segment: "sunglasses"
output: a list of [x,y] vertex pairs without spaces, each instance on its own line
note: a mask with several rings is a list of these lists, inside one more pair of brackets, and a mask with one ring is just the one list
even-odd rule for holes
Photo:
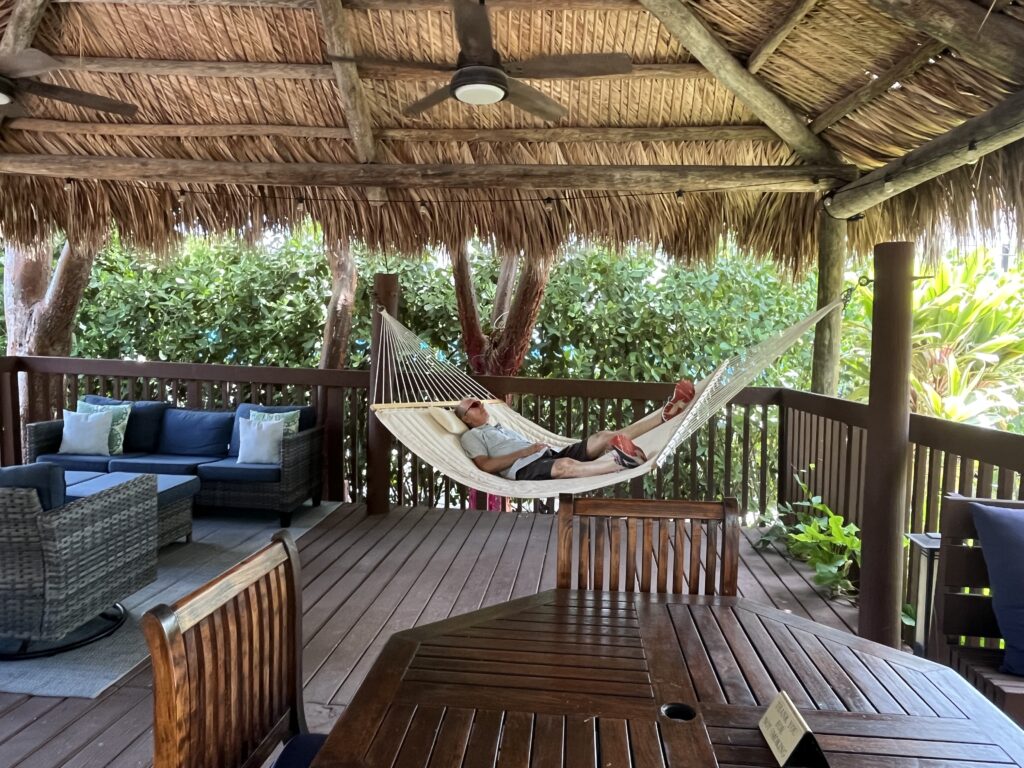
[[482,407],[482,403],[478,400],[474,400],[464,408],[457,409],[456,413],[460,418],[466,415],[470,411],[475,408]]

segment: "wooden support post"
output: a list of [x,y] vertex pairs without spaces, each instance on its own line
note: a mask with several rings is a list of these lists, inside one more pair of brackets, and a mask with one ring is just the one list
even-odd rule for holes
[[[369,514],[386,514],[390,507],[390,459],[392,447],[392,436],[371,410],[368,417],[367,467],[367,508]],[[378,308],[382,308],[395,317],[398,311],[399,287],[397,274],[378,273],[374,277],[374,295],[372,323],[369,404],[390,401],[390,393],[377,386],[378,381],[384,381],[384,374],[390,362],[378,355],[381,345],[382,320]]]
[[[819,213],[818,247],[817,307],[821,308],[836,300],[840,296],[847,253],[847,221],[834,219],[822,209]],[[816,393],[832,396],[837,395],[840,354],[840,335],[843,311],[836,309],[816,325],[814,341],[811,390]]]
[[914,263],[914,246],[909,241],[879,244],[874,253],[875,292],[872,334],[867,446],[868,463],[863,494],[859,634],[868,639],[898,648],[901,635],[902,564],[907,456],[909,444],[909,379],[911,359],[912,279]]

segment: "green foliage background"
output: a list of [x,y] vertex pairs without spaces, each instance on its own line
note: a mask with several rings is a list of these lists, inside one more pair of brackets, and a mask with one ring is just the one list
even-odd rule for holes
[[[669,262],[647,247],[616,254],[592,244],[578,243],[555,264],[522,376],[657,380],[706,374],[724,357],[784,327],[814,306],[814,276],[792,282],[767,264],[752,261],[725,247],[714,266],[685,266]],[[288,366],[315,366],[318,361],[325,306],[331,291],[326,260],[314,229],[303,229],[254,247],[229,239],[189,239],[180,253],[164,261],[128,250],[115,240],[99,257],[78,318],[74,349],[77,356]],[[369,296],[372,273],[389,269],[399,273],[402,292],[401,319],[428,342],[463,362],[450,267],[444,256],[428,253],[414,259],[387,258],[356,248],[359,279],[350,357],[352,367],[366,366],[370,323]],[[809,337],[765,377],[765,383],[806,388],[810,363]],[[484,319],[488,319],[499,264],[489,249],[476,242],[471,253]]]

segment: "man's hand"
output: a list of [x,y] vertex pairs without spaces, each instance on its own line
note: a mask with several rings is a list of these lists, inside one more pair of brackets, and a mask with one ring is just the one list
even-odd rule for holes
[[524,458],[540,451],[545,451],[551,448],[547,444],[541,443],[536,443],[531,446],[526,447],[519,452],[520,457]]

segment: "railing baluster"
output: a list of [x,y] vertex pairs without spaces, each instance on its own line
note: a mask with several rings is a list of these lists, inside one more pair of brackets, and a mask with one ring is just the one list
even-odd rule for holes
[[733,472],[732,459],[733,437],[733,407],[731,403],[726,407],[726,414],[725,419],[726,423],[724,457],[723,495],[727,497],[732,495],[732,478]]

